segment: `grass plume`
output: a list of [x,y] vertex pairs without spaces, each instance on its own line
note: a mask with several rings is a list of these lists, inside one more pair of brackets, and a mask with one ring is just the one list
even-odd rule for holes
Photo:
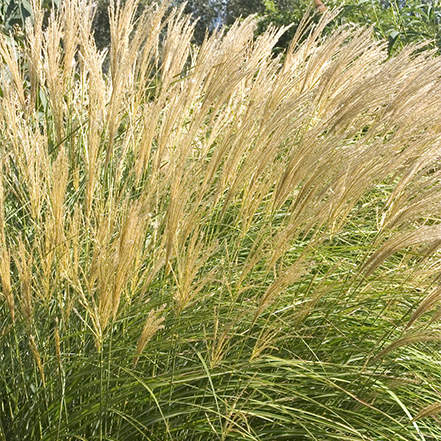
[[91,34],[94,6],[89,0],[64,0],[45,21],[39,0],[33,0],[33,22],[28,24],[23,41],[0,35],[0,316],[1,320],[0,435],[8,439],[45,440],[77,439],[163,440],[165,432],[170,440],[428,440],[440,438],[439,413],[439,299],[441,224],[437,209],[440,205],[441,59],[410,45],[392,59],[384,46],[371,38],[369,29],[344,26],[323,39],[322,31],[334,14],[327,10],[314,28],[306,20],[285,54],[274,55],[273,48],[286,29],[270,28],[256,39],[253,17],[207,35],[200,48],[191,44],[194,25],[184,12],[166,2],[141,9],[136,0],[110,2],[111,48],[100,53]]

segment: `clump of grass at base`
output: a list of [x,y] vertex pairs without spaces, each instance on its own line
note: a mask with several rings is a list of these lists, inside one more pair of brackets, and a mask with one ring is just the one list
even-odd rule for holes
[[297,37],[284,57],[273,57],[272,49],[284,30],[271,29],[255,40],[252,18],[207,38],[200,48],[190,45],[194,24],[179,10],[154,5],[138,17],[136,1],[129,0],[110,9],[112,42],[108,74],[102,70],[105,54],[97,51],[90,30],[94,11],[90,2],[65,0],[43,28],[43,15],[38,0],[23,45],[4,35],[0,39],[1,66],[0,145],[0,248],[1,310],[0,438],[35,440],[333,440],[437,440],[441,435],[437,413],[439,398],[439,295],[441,227],[437,210],[441,201],[439,168],[441,119],[440,60],[409,46],[394,58],[362,28],[342,28],[325,39],[320,36],[327,17],[301,43]]

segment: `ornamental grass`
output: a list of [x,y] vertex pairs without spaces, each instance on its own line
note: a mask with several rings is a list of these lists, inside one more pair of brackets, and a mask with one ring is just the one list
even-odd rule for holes
[[276,440],[426,441],[441,439],[441,331],[441,168],[441,59],[410,45],[391,59],[385,46],[373,40],[369,28],[343,27],[323,38],[322,34],[333,13],[327,12],[318,25],[308,27],[306,18],[286,53],[275,56],[273,49],[286,29],[271,28],[257,38],[253,17],[207,35],[200,48],[191,44],[194,25],[182,11],[164,3],[140,9],[137,0],[118,1],[109,8],[111,45],[108,51],[98,52],[92,34],[93,4],[85,0],[65,0],[46,18],[39,0],[33,0],[33,20],[22,37],[0,34],[0,440],[149,440],[153,441]]

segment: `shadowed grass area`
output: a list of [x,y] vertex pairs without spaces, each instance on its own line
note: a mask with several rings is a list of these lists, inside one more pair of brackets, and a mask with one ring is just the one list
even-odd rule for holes
[[283,30],[271,29],[255,40],[252,18],[207,38],[200,48],[190,45],[193,26],[186,16],[163,3],[136,16],[137,2],[129,0],[110,9],[112,42],[108,75],[101,70],[106,54],[97,51],[90,31],[94,12],[90,2],[65,0],[43,30],[41,9],[35,0],[33,21],[23,45],[4,35],[0,37],[0,166],[0,274],[1,284],[0,323],[0,438],[31,440],[428,440],[439,440],[440,384],[440,206],[441,60],[410,46],[391,59],[365,28],[342,28],[324,40],[321,35],[329,14],[301,41],[299,33],[282,59],[271,52]]

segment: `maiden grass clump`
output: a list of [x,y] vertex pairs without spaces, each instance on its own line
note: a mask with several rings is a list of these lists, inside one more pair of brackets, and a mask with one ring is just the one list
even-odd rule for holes
[[64,0],[46,23],[39,0],[33,0],[33,20],[23,41],[0,35],[0,277],[1,281],[0,326],[0,439],[45,440],[431,440],[440,439],[440,325],[441,225],[438,211],[441,201],[441,111],[440,59],[411,46],[389,59],[385,47],[371,39],[369,29],[342,28],[324,40],[321,36],[329,16],[303,38],[300,31],[286,53],[276,58],[271,51],[285,29],[272,29],[255,39],[252,18],[207,37],[200,48],[190,44],[194,26],[186,15],[164,3],[138,12],[137,0],[114,4],[110,9],[112,45],[108,53],[97,51],[91,31],[93,6],[88,1]]

